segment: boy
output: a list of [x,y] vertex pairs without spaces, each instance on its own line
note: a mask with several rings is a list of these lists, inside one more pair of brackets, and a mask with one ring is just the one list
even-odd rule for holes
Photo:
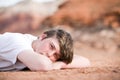
[[69,68],[75,68],[86,67],[90,65],[90,64],[89,60],[80,56],[74,55],[73,54],[73,41],[70,34],[65,31],[60,29],[55,29],[57,30],[50,30],[45,32],[41,35],[38,37],[29,34],[13,33],[5,33],[1,35],[0,36],[0,71],[10,71],[21,70],[27,67],[31,70],[34,71],[44,71],[56,69]]

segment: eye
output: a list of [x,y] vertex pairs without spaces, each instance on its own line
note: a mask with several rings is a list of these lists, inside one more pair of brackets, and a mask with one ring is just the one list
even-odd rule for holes
[[50,44],[50,49],[53,50],[54,48],[53,44]]
[[50,49],[53,50],[55,49],[55,47],[52,41],[50,44]]

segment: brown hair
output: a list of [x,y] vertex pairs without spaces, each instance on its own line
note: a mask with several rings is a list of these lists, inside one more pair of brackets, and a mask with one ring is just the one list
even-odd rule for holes
[[60,49],[60,54],[61,52],[60,58],[56,61],[62,61],[68,64],[69,63],[72,61],[73,57],[73,41],[71,35],[67,32],[61,29],[58,29],[54,30],[50,30],[43,33],[48,35],[47,36],[46,38],[56,36],[57,40],[58,38]]

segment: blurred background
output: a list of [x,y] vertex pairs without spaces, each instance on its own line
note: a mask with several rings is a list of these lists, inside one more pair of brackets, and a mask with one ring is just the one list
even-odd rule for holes
[[93,66],[111,66],[115,65],[120,67],[120,0],[0,0],[0,32],[1,34],[5,32],[13,32],[30,33],[34,35],[38,35],[45,30],[51,29],[54,28],[60,28],[64,29],[69,32],[72,36],[74,40],[74,50],[76,54],[79,54],[88,58],[91,60]]

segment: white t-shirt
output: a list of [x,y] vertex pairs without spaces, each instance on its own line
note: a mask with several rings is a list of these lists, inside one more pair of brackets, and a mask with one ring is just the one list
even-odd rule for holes
[[0,71],[8,71],[21,70],[25,68],[26,66],[18,60],[17,61],[17,56],[20,52],[24,50],[29,50],[27,49],[32,50],[33,50],[32,47],[32,41],[36,39],[37,39],[37,37],[29,34],[14,33],[10,33],[9,32],[5,33],[1,35],[0,36]]

